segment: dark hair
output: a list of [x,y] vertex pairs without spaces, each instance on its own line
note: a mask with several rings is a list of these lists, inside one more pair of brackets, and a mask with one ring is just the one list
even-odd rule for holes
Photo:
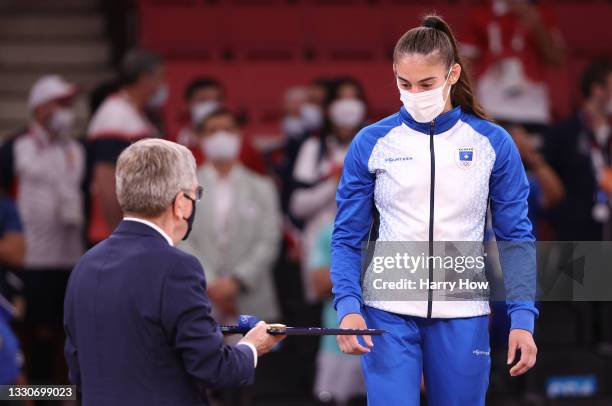
[[90,92],[89,97],[89,109],[90,117],[92,117],[108,96],[114,93],[119,90],[119,84],[116,79],[111,80],[107,80],[100,83]]
[[158,66],[162,65],[163,61],[161,57],[151,51],[144,49],[134,49],[129,51],[128,51],[121,61],[119,69],[119,79],[121,85],[130,85],[135,83],[140,79],[142,75],[153,73]]
[[323,107],[325,115],[323,126],[319,135],[319,149],[317,157],[318,163],[328,154],[327,138],[332,132],[333,125],[329,116],[329,108],[332,103],[338,99],[341,87],[348,85],[352,86],[356,89],[357,95],[357,99],[361,100],[366,105],[366,118],[368,115],[369,106],[365,94],[363,85],[355,78],[351,76],[339,76],[330,80],[330,89],[328,93],[328,96],[325,101]]
[[241,122],[237,114],[230,110],[226,108],[221,107],[213,112],[209,115],[204,118],[200,123],[198,123],[196,127],[199,132],[204,128],[208,121],[214,118],[222,116],[230,116],[234,121],[239,128],[241,126]]
[[221,93],[225,93],[225,89],[221,82],[214,78],[210,77],[198,77],[190,82],[186,88],[185,87],[184,97],[186,101],[189,101],[196,92],[201,89],[208,88],[215,88],[220,89]]
[[344,86],[351,86],[355,88],[357,92],[357,98],[365,102],[365,94],[364,89],[361,83],[356,79],[350,76],[343,76],[333,79],[332,86],[330,94],[330,98],[329,103],[330,103],[337,99],[341,88]]
[[422,25],[406,32],[397,42],[393,54],[393,60],[395,64],[403,55],[413,53],[428,55],[434,52],[438,52],[443,61],[449,69],[455,62],[461,66],[462,71],[458,81],[452,88],[451,93],[451,100],[454,105],[459,105],[463,110],[471,113],[483,119],[490,120],[484,109],[475,98],[473,92],[469,77],[462,62],[457,50],[456,40],[449,26],[441,17],[434,15],[428,15],[423,18]]
[[584,71],[581,78],[581,89],[583,97],[587,98],[591,97],[592,85],[605,85],[608,76],[612,71],[612,64],[610,58],[600,58],[592,61]]

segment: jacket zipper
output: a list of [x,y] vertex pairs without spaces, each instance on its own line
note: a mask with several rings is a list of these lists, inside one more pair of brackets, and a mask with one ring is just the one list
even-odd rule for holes
[[430,176],[430,198],[429,221],[429,258],[428,263],[429,277],[428,300],[427,318],[431,318],[432,309],[433,291],[431,288],[431,283],[433,279],[433,233],[434,211],[434,198],[435,176],[435,160],[434,143],[435,123],[435,119],[430,122],[430,165],[431,169]]

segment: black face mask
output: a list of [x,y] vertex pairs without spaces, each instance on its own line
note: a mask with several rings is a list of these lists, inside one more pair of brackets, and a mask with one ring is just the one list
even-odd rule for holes
[[187,218],[182,217],[187,223],[188,227],[186,233],[182,239],[182,240],[186,240],[189,236],[192,230],[193,224],[195,218],[196,210],[196,204],[195,200],[194,200],[188,196],[184,196],[187,198],[192,202],[192,211],[191,215]]

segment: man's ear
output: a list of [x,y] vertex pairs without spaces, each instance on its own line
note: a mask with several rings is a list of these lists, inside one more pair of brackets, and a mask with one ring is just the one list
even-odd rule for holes
[[173,202],[172,207],[172,211],[174,216],[178,218],[182,218],[183,216],[183,208],[185,197],[184,199],[183,192],[179,192]]

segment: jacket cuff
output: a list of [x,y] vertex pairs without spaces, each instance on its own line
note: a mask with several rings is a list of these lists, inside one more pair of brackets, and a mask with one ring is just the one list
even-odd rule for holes
[[348,314],[356,313],[357,314],[361,314],[361,305],[360,301],[356,298],[352,296],[346,296],[337,302],[336,307],[338,315],[338,323],[340,323],[344,317]]
[[252,343],[244,341],[242,341],[237,344],[238,345],[244,345],[250,348],[251,351],[253,356],[254,362],[254,368],[258,367],[257,366],[258,356],[257,351],[255,347]]
[[533,335],[534,329],[534,325],[535,315],[532,311],[524,309],[519,309],[514,311],[510,314],[511,322],[511,330],[516,329],[520,329],[530,331]]

